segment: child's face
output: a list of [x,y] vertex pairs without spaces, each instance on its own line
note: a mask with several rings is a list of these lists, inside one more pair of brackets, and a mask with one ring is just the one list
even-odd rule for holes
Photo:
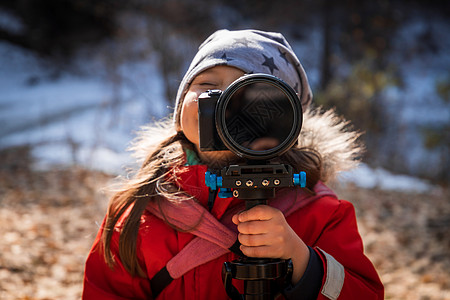
[[199,140],[198,117],[198,104],[197,100],[201,93],[206,92],[204,91],[215,89],[224,90],[233,82],[240,77],[244,75],[244,72],[236,68],[228,66],[216,66],[204,71],[195,77],[186,93],[181,111],[181,128],[188,140],[195,144],[199,151]]

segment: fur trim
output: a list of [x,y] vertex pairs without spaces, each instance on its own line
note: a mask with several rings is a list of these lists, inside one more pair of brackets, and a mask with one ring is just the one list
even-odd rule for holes
[[[358,140],[361,134],[352,130],[349,122],[338,116],[333,109],[325,111],[319,107],[315,109],[308,109],[304,112],[302,130],[299,137],[299,142],[297,147],[310,149],[320,154],[322,158],[322,174],[321,181],[327,182],[335,178],[338,172],[349,170],[357,166],[361,157],[364,148]],[[134,152],[134,157],[141,163],[146,159],[148,155],[157,149],[161,142],[176,134],[173,122],[171,118],[167,118],[144,127],[140,131],[129,149]],[[182,151],[180,147],[172,147],[170,151]],[[173,156],[174,152],[167,156],[169,157]]]
[[359,164],[364,148],[358,139],[362,135],[358,132],[351,130],[350,122],[345,120],[337,115],[334,110],[323,111],[320,107],[316,109],[308,109],[304,112],[304,116],[302,128],[299,138],[299,143],[298,147],[303,147],[311,149],[318,152],[322,158],[322,176],[321,180],[324,182],[334,179],[338,172],[346,171],[354,168]]

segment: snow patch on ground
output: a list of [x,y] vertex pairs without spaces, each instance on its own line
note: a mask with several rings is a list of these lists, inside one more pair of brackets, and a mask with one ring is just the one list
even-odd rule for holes
[[370,189],[374,189],[376,188],[384,190],[417,193],[424,193],[436,188],[435,186],[428,182],[428,181],[411,176],[406,175],[394,174],[382,168],[372,168],[365,164],[361,164],[359,167],[351,171],[341,173],[339,176],[339,182],[346,184],[352,183],[359,187]]

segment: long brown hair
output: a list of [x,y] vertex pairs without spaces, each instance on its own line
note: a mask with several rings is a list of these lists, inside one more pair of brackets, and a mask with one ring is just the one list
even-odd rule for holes
[[122,189],[116,192],[111,199],[109,203],[104,227],[101,238],[101,247],[106,263],[113,269],[115,262],[110,246],[115,227],[124,214],[127,214],[122,227],[119,240],[119,253],[121,261],[128,272],[133,275],[146,276],[138,262],[136,244],[141,217],[149,201],[160,201],[162,198],[169,199],[169,195],[177,196],[178,192],[174,191],[170,182],[164,180],[173,167],[181,165],[184,159],[182,148],[188,141],[180,131],[168,137],[157,145],[156,149],[150,153],[133,179],[129,180]]
[[[184,153],[183,149],[188,148],[195,151],[195,147],[188,141],[182,132],[175,132],[172,121],[168,119],[159,124],[160,135],[167,137],[158,143],[152,142],[156,138],[151,130],[144,130],[137,140],[135,150],[141,151],[141,158],[143,158],[142,152],[147,152],[141,167],[133,179],[127,181],[123,188],[112,197],[109,204],[106,219],[101,238],[101,246],[106,263],[113,269],[115,261],[110,248],[112,238],[115,228],[122,216],[124,221],[119,240],[119,255],[125,269],[133,276],[147,277],[145,273],[139,265],[137,257],[137,240],[141,217],[149,201],[181,201],[190,195],[183,194],[169,178],[168,174],[175,168],[184,164]],[[347,124],[330,112],[323,114],[308,112],[304,113],[315,121],[303,124],[304,134],[300,136],[298,146],[289,150],[280,157],[281,162],[289,164],[297,171],[304,171],[308,174],[307,179],[307,188],[311,190],[319,180],[326,181],[330,176],[330,170],[324,170],[322,159],[322,151],[330,161],[341,161],[340,164],[351,165],[360,148],[354,143],[360,134],[352,132],[345,132],[344,128]],[[314,141],[320,136],[313,127],[318,125],[327,130],[326,140]],[[333,159],[329,157],[333,153],[338,157]],[[343,149],[338,151],[337,144]],[[151,149],[144,144],[151,144]],[[332,163],[333,167],[339,163]],[[333,139],[333,135],[338,137]]]

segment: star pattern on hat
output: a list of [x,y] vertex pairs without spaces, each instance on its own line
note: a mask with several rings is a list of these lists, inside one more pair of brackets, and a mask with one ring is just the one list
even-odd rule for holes
[[268,57],[263,54],[262,54],[265,60],[262,64],[262,65],[267,67],[269,68],[272,75],[274,70],[279,70],[279,69],[274,62],[274,58],[272,57]]
[[279,56],[285,61],[288,66],[290,63],[286,56],[287,53],[282,51],[279,47],[278,50],[280,54]]

